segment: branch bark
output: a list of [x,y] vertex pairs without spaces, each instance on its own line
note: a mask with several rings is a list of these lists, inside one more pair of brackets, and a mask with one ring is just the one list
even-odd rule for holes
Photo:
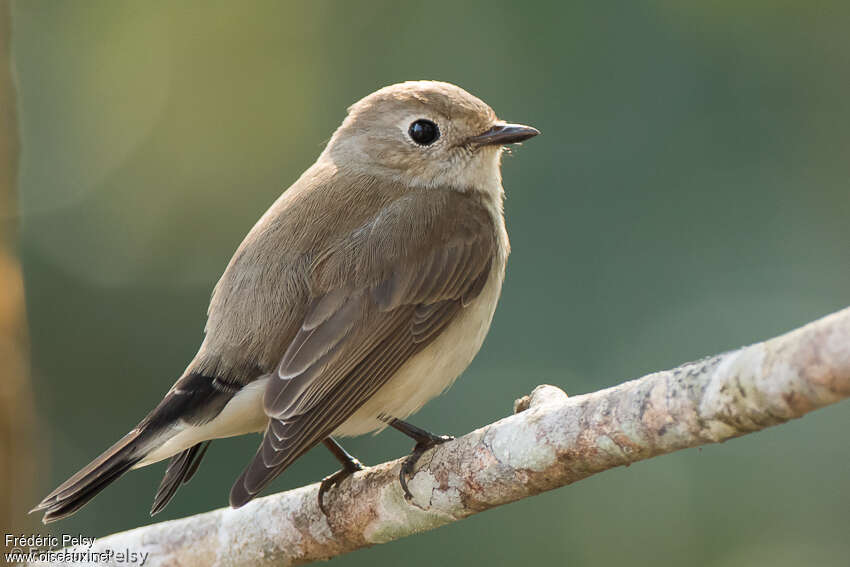
[[554,386],[543,385],[515,403],[515,414],[425,453],[409,483],[414,499],[405,502],[397,479],[401,460],[385,463],[356,474],[326,494],[327,518],[317,508],[317,484],[262,498],[238,510],[223,509],[127,531],[97,540],[92,551],[125,550],[149,554],[146,565],[236,565],[275,566],[299,564],[325,559],[434,528],[498,506],[581,480],[599,472],[686,448],[718,442],[777,425],[850,396],[850,312],[850,307],[780,337],[650,375],[600,391],[571,398]]

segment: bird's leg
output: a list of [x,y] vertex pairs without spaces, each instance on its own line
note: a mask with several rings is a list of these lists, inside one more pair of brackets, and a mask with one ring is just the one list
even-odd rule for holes
[[389,425],[395,429],[414,439],[416,443],[410,455],[405,459],[400,470],[399,478],[406,500],[411,500],[412,496],[407,484],[407,477],[412,474],[413,468],[423,453],[430,448],[442,443],[453,440],[454,436],[438,435],[429,432],[397,418],[388,417],[382,419]]
[[333,474],[322,479],[319,489],[318,496],[319,509],[327,516],[327,511],[324,506],[323,496],[327,490],[355,472],[362,470],[366,467],[356,458],[350,454],[337,442],[332,437],[328,437],[323,440],[323,444],[327,447],[334,456],[342,465],[342,469]]

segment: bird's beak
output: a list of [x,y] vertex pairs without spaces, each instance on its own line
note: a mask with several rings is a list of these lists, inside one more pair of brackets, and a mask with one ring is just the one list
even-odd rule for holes
[[473,146],[479,147],[489,145],[501,145],[521,142],[540,134],[538,130],[532,127],[518,124],[501,123],[495,125],[486,131],[480,134],[467,139],[466,143]]

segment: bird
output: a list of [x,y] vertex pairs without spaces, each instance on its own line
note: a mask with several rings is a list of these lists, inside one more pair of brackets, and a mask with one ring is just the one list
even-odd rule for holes
[[233,509],[245,505],[303,454],[323,443],[342,465],[340,471],[321,480],[319,507],[327,490],[364,466],[336,441],[392,427],[412,438],[416,444],[398,474],[406,498],[411,497],[405,481],[422,452],[453,437],[434,434],[403,421],[455,382],[477,354],[490,327],[501,292],[510,246],[504,218],[501,160],[505,147],[539,135],[537,128],[502,121],[486,103],[454,84],[436,81],[408,81],[381,88],[350,106],[344,119],[316,161],[264,213],[239,246],[212,292],[203,340],[196,355],[159,404],[126,435],[50,493],[31,512],[42,511],[44,524],[71,516],[125,472],[169,459],[150,514],[158,514],[197,470],[212,440],[252,433],[263,434],[257,452],[233,485],[228,500]]

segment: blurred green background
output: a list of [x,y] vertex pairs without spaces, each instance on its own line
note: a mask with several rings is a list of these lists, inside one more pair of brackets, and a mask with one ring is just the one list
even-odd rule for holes
[[[22,257],[26,279],[36,404],[43,421],[41,489],[46,493],[131,428],[164,394],[200,345],[209,293],[233,251],[261,213],[314,160],[351,103],[382,86],[407,79],[433,78],[453,82],[486,100],[503,118],[536,126],[544,132],[505,159],[506,212],[513,248],[500,307],[484,349],[449,394],[430,403],[412,421],[440,433],[462,433],[508,414],[513,400],[545,381],[576,395],[784,332],[850,303],[850,3],[773,1],[657,2],[430,2],[16,2],[13,19],[23,153],[21,165]],[[467,563],[588,565],[846,565],[850,550],[850,411],[845,403],[762,433],[633,465],[418,536],[341,557],[336,565]],[[48,529],[98,536],[152,522],[147,512],[165,466],[156,465],[122,478],[77,515]],[[253,437],[215,442],[198,474],[156,521],[225,506],[229,488],[259,442]],[[348,441],[346,447],[369,464],[397,457],[410,450],[410,441],[391,431]],[[329,453],[317,448],[273,484],[273,492],[314,482],[337,468]]]

